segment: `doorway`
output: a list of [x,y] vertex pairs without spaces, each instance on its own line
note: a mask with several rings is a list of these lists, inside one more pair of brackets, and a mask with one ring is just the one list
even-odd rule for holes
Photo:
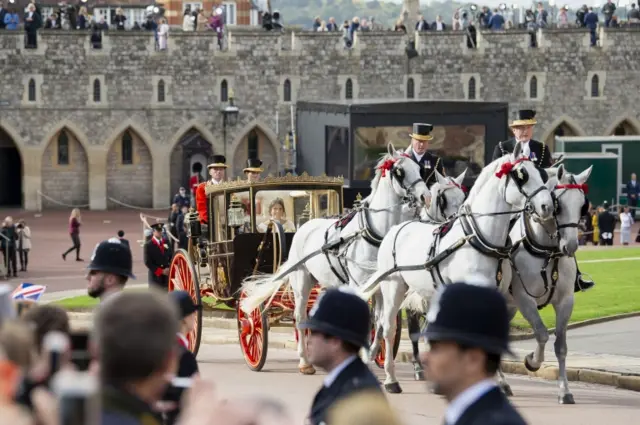
[[5,208],[21,208],[23,203],[22,200],[22,162],[20,152],[11,137],[4,131],[0,128],[0,207]]
[[617,184],[616,197],[615,201],[616,205],[620,205],[620,196],[622,192],[623,187],[622,178],[622,164],[623,144],[602,144],[601,149],[602,153],[613,153],[618,155]]

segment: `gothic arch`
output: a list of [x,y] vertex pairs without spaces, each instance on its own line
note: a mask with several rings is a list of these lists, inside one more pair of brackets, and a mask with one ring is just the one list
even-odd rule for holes
[[635,131],[636,135],[640,135],[640,121],[631,115],[626,115],[619,118],[612,123],[607,129],[604,134],[606,136],[610,136],[614,135],[616,128],[622,124],[626,123]]
[[126,130],[132,130],[142,141],[150,152],[152,160],[155,161],[154,149],[152,149],[151,142],[152,138],[148,132],[137,123],[131,119],[127,119],[119,125],[118,125],[116,129],[110,133],[103,144],[105,152],[107,156],[116,140],[120,140],[119,136]]
[[[548,126],[543,134],[543,137],[539,140],[544,143],[553,135],[557,128],[563,125],[563,124],[570,128],[576,136],[585,136],[586,134],[577,122],[577,121],[570,117],[566,115],[560,117],[554,121]],[[554,148],[551,145],[550,148]]]
[[256,129],[262,132],[272,146],[276,155],[278,167],[282,163],[281,152],[278,141],[278,136],[271,128],[264,123],[258,120],[252,120],[244,126],[241,130],[236,133],[236,137],[230,147],[231,157],[226,159],[229,164],[235,164],[235,155],[238,148],[252,130]]
[[198,131],[207,142],[213,146],[216,139],[209,129],[207,129],[206,126],[197,120],[193,119],[184,124],[172,137],[169,141],[168,148],[169,152],[173,152],[175,148],[189,130],[194,129]]
[[72,122],[66,119],[60,122],[59,122],[49,131],[47,133],[41,144],[43,154],[48,145],[53,139],[55,135],[65,128],[72,133],[76,140],[80,143],[88,158],[89,152],[91,147],[87,137],[83,131]]
[[0,129],[4,131],[8,136],[10,136],[17,149],[21,156],[23,163],[24,161],[24,150],[25,148],[24,143],[18,131],[4,120],[0,119]]

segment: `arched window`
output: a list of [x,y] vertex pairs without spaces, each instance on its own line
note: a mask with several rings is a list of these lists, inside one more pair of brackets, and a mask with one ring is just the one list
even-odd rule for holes
[[69,139],[67,134],[65,130],[63,130],[58,134],[57,145],[57,161],[58,165],[69,165],[70,161],[69,143]]
[[353,99],[353,83],[351,79],[350,78],[346,80],[345,87],[345,98],[348,99]]
[[122,136],[121,141],[121,145],[122,165],[128,165],[133,164],[133,139],[129,131],[125,131]]
[[221,82],[220,91],[220,101],[223,102],[227,102],[228,100],[228,84],[226,80],[224,80]]
[[30,102],[34,102],[37,100],[36,97],[36,84],[34,79],[30,79],[28,83],[28,101]]
[[614,131],[614,135],[617,136],[623,136],[627,134],[626,127],[625,129],[624,123],[620,123],[615,129]]
[[415,95],[415,88],[414,83],[415,85],[413,78],[408,78],[407,82],[406,93],[406,97],[409,99],[414,99]]
[[248,159],[255,159],[259,157],[258,147],[259,145],[259,138],[256,130],[252,130],[249,134],[247,138],[248,150]]
[[468,87],[468,99],[471,100],[475,100],[476,98],[476,82],[475,77],[471,77],[469,80]]
[[162,79],[158,81],[157,90],[157,99],[159,103],[164,103],[165,101],[165,84],[163,80]]
[[95,79],[93,83],[93,100],[96,104],[97,103],[101,102],[101,88],[100,81],[99,79]]
[[591,97],[599,97],[600,91],[599,83],[599,79],[598,75],[593,75],[592,79],[591,80]]
[[563,126],[561,125],[555,129],[554,134],[555,136],[562,137],[565,135],[565,131]]
[[283,101],[286,102],[291,102],[291,83],[289,79],[284,80],[283,93]]
[[532,76],[529,83],[529,97],[532,99],[537,99],[538,95],[538,85],[537,78],[536,76]]

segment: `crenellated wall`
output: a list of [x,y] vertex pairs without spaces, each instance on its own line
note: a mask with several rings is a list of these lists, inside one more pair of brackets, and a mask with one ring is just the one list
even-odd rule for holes
[[[598,47],[589,47],[589,32],[578,30],[550,30],[537,33],[538,48],[530,48],[528,32],[478,33],[478,49],[467,49],[464,33],[420,33],[415,45],[420,56],[408,61],[405,51],[406,36],[393,32],[358,33],[353,49],[345,49],[339,33],[289,32],[278,34],[255,30],[233,29],[229,34],[228,51],[219,51],[213,33],[170,33],[168,52],[155,52],[153,35],[145,32],[108,32],[103,37],[103,50],[92,50],[87,33],[56,31],[41,31],[37,50],[24,50],[24,33],[0,30],[0,126],[12,138],[22,154],[24,206],[32,210],[39,205],[39,191],[57,200],[84,199],[86,195],[64,196],[65,185],[43,184],[42,178],[65,166],[65,179],[77,172],[77,178],[88,179],[88,201],[92,208],[106,208],[109,197],[146,207],[166,205],[183,171],[170,172],[181,159],[172,154],[184,135],[195,128],[216,153],[226,154],[232,170],[239,170],[247,154],[247,135],[254,129],[260,133],[260,149],[270,163],[280,161],[279,141],[290,128],[290,107],[298,100],[339,100],[347,97],[346,82],[351,79],[353,99],[407,98],[407,80],[413,79],[415,98],[433,100],[508,101],[513,110],[527,107],[538,110],[537,139],[552,140],[557,126],[574,135],[609,135],[620,123],[640,134],[640,113],[636,102],[640,91],[639,69],[640,30],[602,30]],[[52,140],[64,129],[72,133],[75,149],[84,149],[87,167],[78,164],[53,166]],[[223,141],[221,85],[225,81],[240,110],[239,123],[226,129],[226,148]],[[131,163],[117,163],[122,149],[118,144],[126,129],[135,133],[135,160]],[[149,196],[135,197],[136,190],[152,192]],[[277,162],[264,165],[276,171]]]

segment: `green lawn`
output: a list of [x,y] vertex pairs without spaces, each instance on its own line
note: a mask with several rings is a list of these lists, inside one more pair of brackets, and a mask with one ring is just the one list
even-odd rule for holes
[[[88,310],[93,308],[99,304],[98,300],[95,299],[86,295],[63,299],[53,303],[66,309],[73,310]],[[230,308],[223,304],[214,305],[216,304],[214,299],[210,297],[204,297],[203,300],[203,304],[205,304],[205,308],[210,310],[214,308],[222,310],[231,310]]]
[[[576,322],[595,318],[640,311],[640,260],[594,263],[584,263],[580,264],[581,271],[590,275],[597,284],[595,288],[585,293],[577,293],[571,322]],[[579,260],[613,259],[617,258],[640,257],[640,248],[614,249],[603,251],[578,251]],[[555,312],[550,305],[540,312],[542,318],[547,327],[555,327]],[[512,323],[516,328],[531,328],[518,312]]]

